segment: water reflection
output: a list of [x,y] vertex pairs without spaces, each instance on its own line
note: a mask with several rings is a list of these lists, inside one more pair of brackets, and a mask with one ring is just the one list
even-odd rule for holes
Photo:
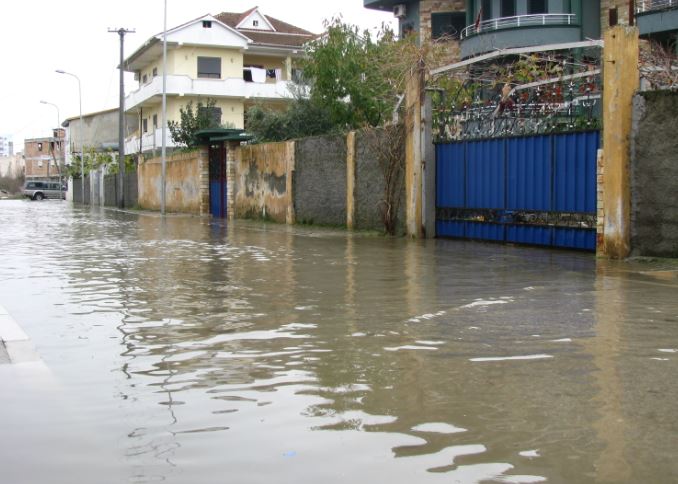
[[[0,271],[2,293],[25,289],[45,318],[27,325],[44,359],[64,383],[64,392],[76,401],[77,423],[104,425],[98,435],[109,456],[87,455],[96,464],[118,452],[116,471],[132,482],[211,482],[225,474],[234,482],[434,482],[610,482],[667,481],[678,472],[674,461],[677,389],[670,376],[676,369],[678,338],[674,280],[669,273],[603,263],[583,254],[447,241],[414,242],[317,229],[241,223],[226,225],[189,217],[162,218],[107,211],[81,211],[60,204],[10,203],[0,213],[8,262]],[[17,300],[12,309],[20,321],[31,321],[25,301]],[[47,229],[55,238],[38,251],[36,234]],[[65,434],[58,421],[43,432]]]

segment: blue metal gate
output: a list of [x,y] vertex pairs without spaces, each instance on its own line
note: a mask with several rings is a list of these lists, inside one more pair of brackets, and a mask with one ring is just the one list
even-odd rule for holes
[[596,205],[597,152],[600,142],[600,131],[584,132],[456,142],[436,145],[436,229],[438,237],[455,237],[589,250],[596,250]]
[[210,208],[210,213],[213,217],[224,218],[227,216],[227,212],[226,153],[226,143],[220,142],[210,145],[209,150],[209,186]]

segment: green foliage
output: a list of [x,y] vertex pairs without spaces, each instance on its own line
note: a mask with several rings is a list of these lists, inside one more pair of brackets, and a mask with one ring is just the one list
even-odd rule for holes
[[211,115],[210,111],[216,107],[216,100],[208,98],[204,103],[199,100],[194,109],[192,100],[184,107],[180,108],[180,122],[168,120],[168,126],[173,142],[180,146],[192,148],[197,146],[197,141],[195,138],[195,133],[201,130],[220,127],[219,125]]
[[[86,176],[92,171],[105,166],[107,174],[117,174],[119,170],[118,160],[115,152],[109,149],[103,152],[95,152],[93,148],[85,149],[84,166],[84,171]],[[81,157],[77,155],[73,157],[73,164],[66,166],[64,174],[65,177],[81,178]],[[136,171],[137,161],[135,155],[125,155],[125,168],[126,172]]]
[[264,142],[273,142],[331,133],[336,129],[331,119],[329,109],[307,99],[296,99],[283,111],[277,111],[259,106],[255,106],[249,109],[246,114],[246,124],[248,132],[254,136],[253,141],[257,143]]
[[427,42],[420,46],[414,36],[397,40],[392,30],[386,26],[374,35],[367,31],[361,32],[356,26],[344,24],[341,19],[335,19],[326,24],[326,33],[306,46],[306,57],[299,63],[303,73],[302,85],[298,86],[299,93],[286,111],[276,112],[259,107],[251,108],[247,114],[246,128],[256,141],[277,141],[312,135],[326,134],[370,127],[382,126],[391,122],[395,110],[404,95],[408,79],[413,75],[418,75],[450,58],[445,43]]
[[397,82],[393,73],[384,72],[394,65],[397,59],[393,58],[395,39],[393,32],[386,26],[373,38],[369,31],[359,32],[358,27],[346,24],[339,19],[334,19],[327,27],[325,34],[307,46],[307,56],[301,63],[305,79],[309,81],[311,101],[326,108],[329,112],[333,125],[350,129],[368,126],[377,126],[390,119],[390,113],[400,93],[396,92]]

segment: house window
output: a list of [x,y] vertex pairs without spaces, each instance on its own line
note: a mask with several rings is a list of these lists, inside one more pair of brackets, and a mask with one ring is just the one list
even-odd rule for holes
[[501,17],[512,17],[516,16],[516,0],[501,0]]
[[618,24],[618,10],[615,6],[615,8],[610,8],[609,11],[609,25],[610,27],[615,26]]
[[291,74],[292,80],[295,84],[300,84],[304,82],[304,79],[303,70],[298,68],[292,68]]
[[259,21],[257,20],[253,20],[253,25],[254,27],[258,27],[259,25]]
[[221,57],[198,57],[198,78],[208,78],[221,79]]
[[432,39],[438,39],[445,36],[455,39],[459,39],[461,32],[465,26],[466,20],[466,16],[465,12],[446,12],[442,13],[431,13],[431,19]]
[[153,126],[154,130],[157,129],[158,125],[158,118],[157,114],[154,114],[153,117]]
[[142,131],[143,133],[147,133],[148,131],[148,120],[146,117],[142,122]]
[[42,152],[43,150],[43,144],[41,143],[37,143],[37,147],[38,151]]
[[541,14],[548,13],[547,0],[528,0],[528,14]]
[[144,74],[142,78],[142,83],[146,84],[148,80],[148,78],[146,74]]
[[212,22],[210,21],[203,21],[202,24],[203,28],[212,28]]
[[157,77],[158,73],[158,71],[157,67],[155,68],[153,68],[152,75],[153,77]]
[[199,109],[199,114],[202,116],[207,116],[210,121],[210,127],[219,127],[221,124],[222,112],[221,108],[217,107],[209,107],[201,106]]

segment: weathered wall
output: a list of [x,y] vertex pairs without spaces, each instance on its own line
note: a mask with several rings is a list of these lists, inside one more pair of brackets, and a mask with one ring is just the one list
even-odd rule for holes
[[[186,153],[177,153],[167,158],[166,167],[166,211],[173,212],[201,214],[204,209],[204,190],[202,178],[208,167],[208,155],[206,150],[199,150]],[[138,203],[141,208],[155,210],[161,210],[161,158],[140,161],[138,168]]]
[[[381,130],[360,131],[356,135],[356,152],[354,196],[355,200],[354,225],[355,229],[384,230],[384,225],[382,214],[387,208],[387,199],[396,214],[398,232],[402,232],[404,228],[404,200],[405,196],[404,177],[404,151],[402,147],[403,140],[394,135],[389,136],[385,131]],[[387,161],[389,151],[400,155],[400,162],[392,164]],[[390,193],[387,197],[386,178],[392,179]],[[399,142],[400,149],[394,149]]]
[[346,138],[342,136],[322,136],[303,139],[296,142],[295,153],[295,169],[293,178],[294,206],[297,222],[308,223],[327,225],[345,225],[347,217],[346,202]]
[[634,98],[634,119],[632,134],[631,159],[631,178],[632,212],[631,221],[632,255],[678,257],[678,197],[675,196],[678,177],[678,139],[676,135],[675,121],[678,117],[678,93],[662,92],[644,92]]
[[288,188],[288,179],[290,183],[291,173],[294,168],[295,142],[281,142],[257,145],[245,146],[241,148],[240,155],[236,161],[235,200],[235,218],[258,218],[269,219],[281,223],[287,222],[293,208],[291,192]]

